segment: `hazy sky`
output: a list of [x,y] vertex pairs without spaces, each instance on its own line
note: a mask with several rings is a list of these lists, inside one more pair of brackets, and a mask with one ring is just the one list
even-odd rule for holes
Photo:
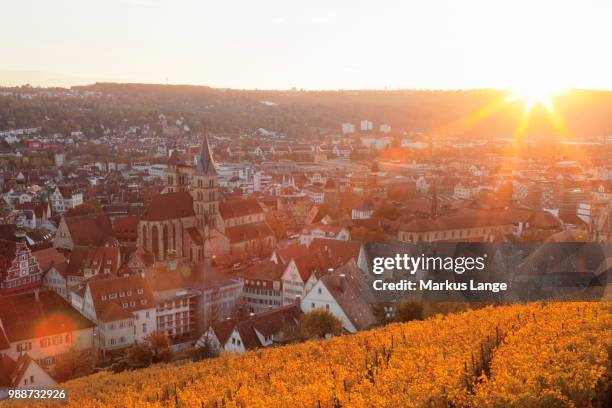
[[0,31],[0,83],[65,84],[107,80],[170,83],[186,83],[238,88],[305,88],[309,89],[388,88],[573,87],[612,89],[612,0],[528,0],[398,0],[394,1],[320,0],[96,0],[2,0]]

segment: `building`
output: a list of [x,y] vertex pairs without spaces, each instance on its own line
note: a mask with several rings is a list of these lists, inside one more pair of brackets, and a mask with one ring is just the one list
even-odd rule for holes
[[361,120],[360,125],[360,130],[363,132],[372,131],[373,129],[373,122],[372,122],[368,120]]
[[327,310],[342,322],[343,329],[350,333],[354,333],[358,331],[368,329],[376,323],[376,319],[369,304],[366,299],[366,288],[361,272],[354,260],[322,276],[307,293],[301,301],[301,309],[304,313],[319,309]]
[[63,214],[68,210],[76,207],[79,205],[83,204],[83,194],[74,188],[70,186],[58,186],[52,193],[49,198],[51,205],[52,211],[56,214]]
[[299,327],[300,310],[298,304],[294,304],[267,311],[258,315],[253,315],[246,319],[242,320],[227,319],[211,325],[198,341],[195,347],[204,347],[207,343],[216,353],[223,352],[242,353],[246,351],[261,348],[270,347],[276,344],[281,344],[293,337]]
[[263,260],[263,261],[255,263],[237,272],[235,276],[239,277],[243,284],[242,301],[248,312],[258,314],[274,308],[279,308],[282,304],[282,283],[281,279],[284,271],[284,266],[269,260]]
[[374,201],[368,198],[366,198],[359,201],[356,206],[352,209],[351,216],[352,220],[365,219],[370,219],[374,212],[375,208]]
[[151,288],[156,303],[157,331],[166,335],[174,349],[179,350],[194,344],[197,339],[197,305],[200,293],[187,282],[176,262],[171,260],[165,265],[160,265],[147,270],[145,277]]
[[30,293],[0,297],[0,354],[17,361],[22,354],[26,353],[44,369],[52,370],[56,360],[64,353],[71,349],[81,350],[91,348],[93,344],[95,324],[80,314],[67,302],[54,292],[50,291],[36,291]]
[[336,226],[320,223],[306,225],[302,230],[299,236],[299,243],[302,245],[309,246],[312,241],[317,238],[322,239],[345,240],[350,240],[350,232],[346,227]]
[[52,245],[56,248],[70,251],[76,246],[112,246],[117,244],[115,236],[110,219],[107,214],[90,214],[78,216],[62,217]]
[[229,239],[220,231],[218,177],[208,139],[205,137],[199,154],[195,159],[195,165],[182,162],[175,151],[172,155],[166,169],[167,193],[156,196],[147,208],[138,226],[138,239],[137,244],[153,254],[156,260],[165,260],[170,249],[179,258],[185,258],[193,262],[201,262],[229,252]]
[[97,334],[94,346],[104,353],[113,350],[125,348],[144,340],[148,334],[157,329],[156,306],[153,294],[146,280],[140,275],[117,277],[110,275],[97,275],[71,290],[71,300],[73,307],[86,317],[97,324]]
[[15,233],[15,238],[11,240],[5,239],[0,239],[0,296],[5,294],[22,292],[31,290],[42,286],[43,272],[36,258],[28,247],[25,238],[25,230],[17,229]]
[[342,129],[342,133],[345,134],[351,134],[355,133],[355,125],[351,123],[343,123],[341,127]]

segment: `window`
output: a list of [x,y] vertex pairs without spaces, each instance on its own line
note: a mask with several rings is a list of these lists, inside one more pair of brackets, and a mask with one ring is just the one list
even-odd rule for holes
[[315,307],[315,303],[311,303],[311,308],[314,309]]
[[139,294],[143,294],[143,289],[138,289],[137,292]]
[[50,339],[48,338],[44,338],[40,340],[40,344],[41,348],[45,348],[50,346]]
[[146,323],[143,323],[142,327],[142,331],[143,333],[147,333],[147,328]]
[[149,318],[149,314],[148,310],[145,314],[145,317],[148,318]]
[[322,294],[322,288],[319,287],[318,290],[318,294]]
[[124,309],[127,309],[128,307],[128,303],[123,303],[122,305]]

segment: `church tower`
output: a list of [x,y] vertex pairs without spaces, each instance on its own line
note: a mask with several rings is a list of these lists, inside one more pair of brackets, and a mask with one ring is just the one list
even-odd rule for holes
[[202,146],[200,154],[196,159],[197,161],[193,175],[191,190],[194,201],[194,206],[199,228],[215,228],[217,219],[219,204],[218,200],[219,198],[217,182],[217,173],[215,167],[211,149],[209,144],[208,137],[205,137]]

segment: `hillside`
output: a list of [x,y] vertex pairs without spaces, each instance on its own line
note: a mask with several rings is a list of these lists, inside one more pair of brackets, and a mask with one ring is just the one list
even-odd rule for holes
[[537,303],[481,309],[404,324],[395,324],[355,335],[247,353],[239,356],[227,356],[203,362],[156,366],[148,369],[118,374],[102,373],[65,383],[70,392],[70,407],[145,406],[218,407],[252,406],[256,407],[409,406],[605,406],[610,400],[610,385],[612,341],[612,303]]

